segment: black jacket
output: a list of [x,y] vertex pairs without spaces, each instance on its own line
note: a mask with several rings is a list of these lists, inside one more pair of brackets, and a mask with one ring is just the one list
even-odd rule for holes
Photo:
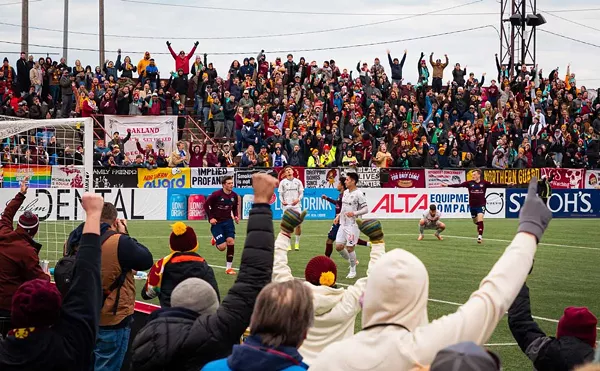
[[84,370],[88,369],[92,362],[92,352],[95,347],[102,297],[100,270],[101,251],[100,246],[100,236],[86,233],[82,238],[76,260],[73,280],[69,291],[63,301],[59,322],[50,328],[37,329],[24,339],[17,339],[14,335],[10,335],[5,339],[0,341],[0,370],[7,371],[16,370],[41,371]]
[[406,58],[406,52],[399,64],[394,64],[393,61],[392,57],[388,53],[388,58],[390,67],[392,74],[392,79],[395,80],[401,80],[402,78],[402,71]]
[[529,289],[525,283],[508,312],[508,323],[512,334],[521,349],[533,363],[535,369],[541,371],[567,371],[571,370],[577,366],[592,361],[594,357],[594,349],[588,344],[574,337],[565,336],[558,339],[546,335],[532,318],[530,304]]
[[154,370],[199,370],[208,362],[231,355],[233,344],[239,344],[241,337],[248,326],[257,295],[271,280],[274,249],[274,238],[272,213],[268,204],[254,204],[250,212],[247,230],[247,236],[243,252],[238,278],[226,296],[215,314],[198,316],[183,308],[173,308],[155,313],[150,322],[137,334],[132,347],[132,369],[137,371]]

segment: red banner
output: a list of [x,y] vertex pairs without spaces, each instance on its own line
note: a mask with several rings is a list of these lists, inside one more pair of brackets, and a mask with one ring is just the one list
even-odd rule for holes
[[389,169],[388,171],[389,177],[387,182],[383,184],[383,188],[425,188],[425,170],[421,169],[412,170],[396,169]]
[[[305,180],[304,167],[292,167],[294,171],[294,177],[298,179],[302,182],[303,185],[305,185]],[[276,172],[277,170],[278,176],[280,181],[285,178],[284,172],[282,167],[275,167],[277,168],[273,168]]]
[[553,176],[553,179],[550,186],[554,189],[573,189],[584,188],[585,170],[583,169],[574,169],[552,168],[541,168],[541,175],[548,177]]

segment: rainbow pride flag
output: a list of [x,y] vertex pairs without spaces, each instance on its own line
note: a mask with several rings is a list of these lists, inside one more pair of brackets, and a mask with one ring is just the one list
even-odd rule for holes
[[22,178],[29,177],[29,188],[51,188],[51,166],[35,165],[7,165],[2,168],[2,188],[19,188]]

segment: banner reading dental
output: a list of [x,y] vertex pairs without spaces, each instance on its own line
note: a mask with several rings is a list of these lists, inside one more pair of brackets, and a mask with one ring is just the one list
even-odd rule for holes
[[464,182],[466,178],[465,170],[449,170],[425,169],[426,187],[429,188],[441,188],[445,184],[458,184]]
[[[405,219],[420,219],[425,211],[429,210],[430,204],[435,204],[442,214],[442,218],[471,218],[470,212],[468,191],[464,189],[450,189],[446,188],[434,189],[403,189],[399,188],[389,189],[362,189],[365,193],[369,210],[365,218]],[[505,218],[505,189],[489,189],[486,194],[486,218]]]
[[144,168],[138,168],[138,188],[190,188],[190,179],[191,175],[190,168],[161,168],[149,170]]
[[156,153],[163,148],[167,157],[176,148],[177,136],[177,116],[117,116],[107,115],[105,117],[106,145],[111,140],[114,132],[119,132],[120,137],[124,138],[130,130],[131,134],[131,139],[125,143],[121,151],[133,161],[139,152],[136,145],[135,139],[139,140],[140,145],[144,148],[150,143]]
[[228,176],[234,176],[234,168],[212,167],[208,167],[204,168],[195,168],[191,169],[191,188],[216,188],[221,187],[223,177]]
[[[484,179],[489,182],[500,184],[506,184],[510,183],[516,186],[521,186],[528,185],[532,177],[540,178],[540,169],[536,168],[532,168],[528,169],[507,169],[503,170],[499,169],[489,169],[484,170]],[[472,180],[472,172],[468,171],[466,178],[467,181]]]

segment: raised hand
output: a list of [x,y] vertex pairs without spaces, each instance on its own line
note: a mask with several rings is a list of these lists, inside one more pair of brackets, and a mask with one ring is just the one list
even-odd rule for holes
[[29,185],[29,177],[24,177],[20,184],[20,193],[24,195],[26,195]]
[[552,218],[552,213],[537,194],[538,186],[538,178],[533,176],[529,184],[528,191],[525,202],[519,214],[519,221],[518,232],[522,232],[530,234],[536,237],[537,242],[539,243]]

